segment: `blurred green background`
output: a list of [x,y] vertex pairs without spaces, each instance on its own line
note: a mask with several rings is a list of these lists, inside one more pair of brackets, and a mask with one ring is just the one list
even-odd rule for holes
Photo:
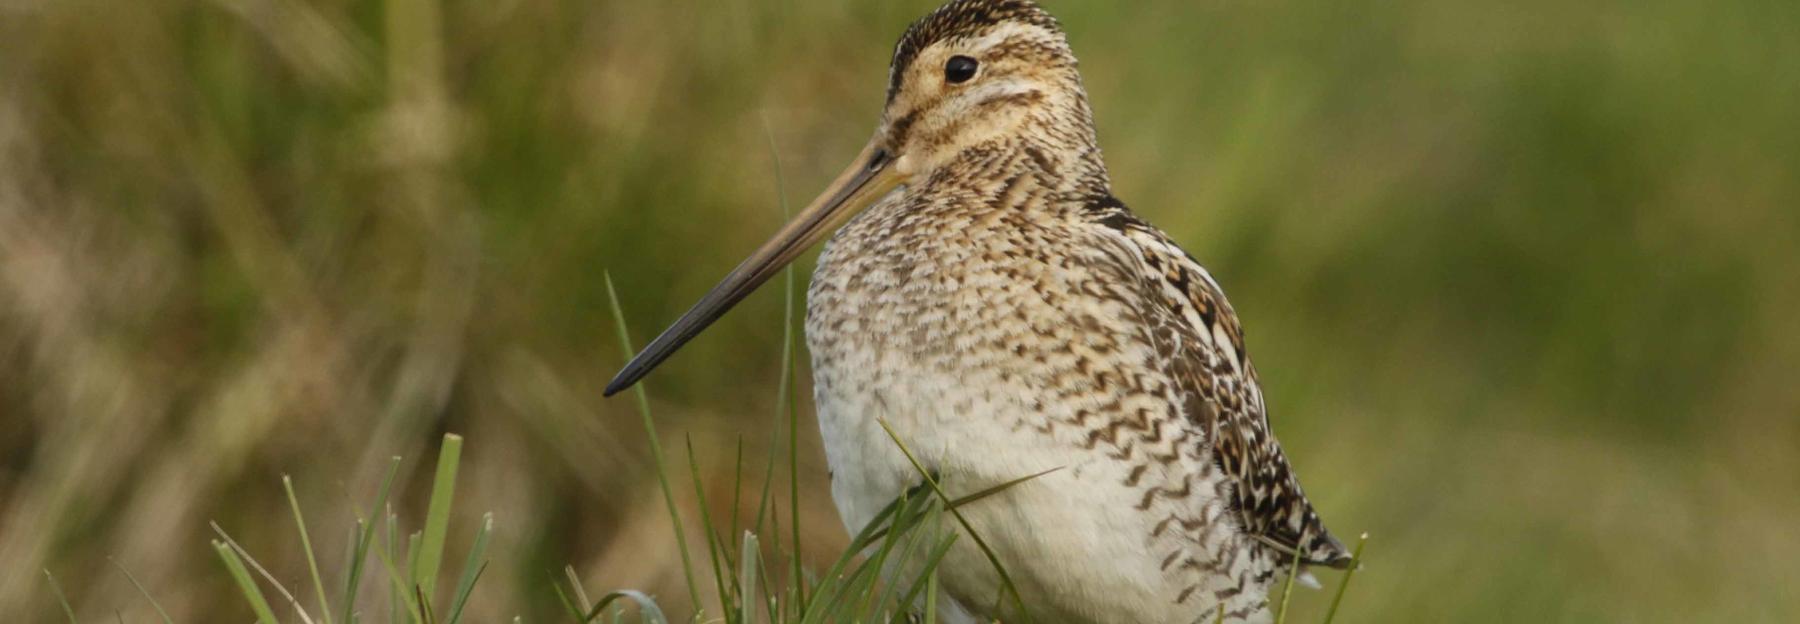
[[[602,401],[599,390],[620,363],[601,273],[611,270],[640,341],[672,319],[780,222],[777,162],[797,203],[822,186],[875,128],[893,39],[935,0],[0,0],[0,613],[45,619],[58,612],[41,570],[54,572],[86,621],[154,617],[108,558],[132,570],[181,622],[249,619],[207,543],[215,519],[294,586],[306,574],[278,479],[292,473],[324,554],[335,555],[390,455],[406,456],[407,512],[417,514],[435,442],[446,430],[469,436],[454,535],[466,537],[483,511],[497,515],[494,559],[472,606],[475,622],[554,614],[547,574],[572,563],[594,589],[635,586],[685,605],[643,435],[629,400]],[[1314,499],[1339,535],[1374,534],[1342,621],[1791,622],[1800,614],[1800,104],[1800,3],[1784,0],[1198,2],[1049,0],[1080,54],[1119,195],[1213,269],[1245,320],[1279,433]],[[652,397],[670,448],[692,436],[713,501],[728,500],[737,441],[758,476],[775,418],[783,298],[764,291],[651,378]],[[827,493],[815,429],[802,425],[801,500],[810,561],[827,562],[844,539]]]

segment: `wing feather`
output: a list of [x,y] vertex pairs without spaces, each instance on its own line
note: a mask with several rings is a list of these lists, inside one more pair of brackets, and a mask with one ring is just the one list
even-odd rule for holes
[[1133,215],[1121,202],[1110,198],[1094,204],[1093,216],[1096,227],[1129,250],[1137,261],[1136,276],[1142,297],[1153,308],[1141,316],[1156,326],[1149,329],[1167,366],[1180,385],[1186,416],[1206,434],[1213,459],[1232,482],[1234,507],[1246,532],[1263,544],[1291,557],[1297,550],[1307,564],[1341,567],[1349,564],[1350,552],[1330,534],[1302,490],[1269,424],[1257,374],[1248,356],[1239,319],[1213,277],[1164,233]]

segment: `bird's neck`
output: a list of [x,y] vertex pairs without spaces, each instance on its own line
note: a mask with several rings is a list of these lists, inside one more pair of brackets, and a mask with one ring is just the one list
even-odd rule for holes
[[1087,199],[1110,195],[1110,181],[1100,149],[1086,137],[1031,131],[967,147],[906,191],[914,208],[955,205],[964,209],[1051,210]]

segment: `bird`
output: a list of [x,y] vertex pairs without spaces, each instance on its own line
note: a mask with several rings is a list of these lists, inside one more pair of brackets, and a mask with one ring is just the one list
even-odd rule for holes
[[977,492],[1033,474],[1042,475],[959,509],[1007,573],[1019,601],[1001,601],[1002,577],[970,540],[958,540],[939,565],[941,621],[1165,622],[1271,622],[1269,591],[1294,565],[1345,568],[1353,558],[1323,525],[1271,430],[1261,383],[1246,349],[1244,328],[1220,285],[1198,261],[1114,195],[1076,57],[1060,22],[1034,0],[952,0],[907,27],[892,54],[883,113],[872,140],[832,184],[626,366],[606,389],[608,397],[633,385],[795,259],[828,237],[807,291],[805,333],[812,360],[814,401],[837,508],[852,534],[869,524],[887,504],[923,482],[898,438],[949,495]]

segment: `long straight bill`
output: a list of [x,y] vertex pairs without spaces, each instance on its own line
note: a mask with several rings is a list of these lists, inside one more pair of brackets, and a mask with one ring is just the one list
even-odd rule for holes
[[632,386],[807,250],[825,238],[862,210],[889,193],[900,184],[900,177],[893,169],[891,156],[876,140],[871,143],[843,174],[838,177],[826,191],[734,270],[624,368],[606,388],[605,395],[610,397]]

